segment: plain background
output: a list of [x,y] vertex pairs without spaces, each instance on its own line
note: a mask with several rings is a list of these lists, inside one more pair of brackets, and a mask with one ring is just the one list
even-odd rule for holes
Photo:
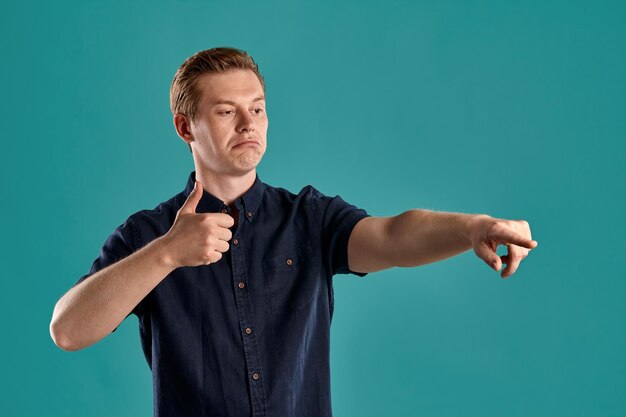
[[333,409],[336,416],[622,416],[626,414],[626,324],[624,256],[626,93],[626,9],[623,2],[543,1],[387,1],[267,1],[83,2],[24,1],[5,4],[0,19],[2,105],[2,243],[0,414],[7,416],[148,416],[152,414],[152,378],[140,348],[136,317],[128,318],[115,334],[84,350],[67,354],[53,344],[48,329],[54,303],[90,266],[107,236],[134,211],[152,207],[182,190],[193,165],[187,146],[176,136],[169,111],[168,92],[173,73],[189,54],[216,46],[236,46],[252,54],[266,79],[269,123],[268,150],[257,171],[264,182],[296,192],[309,183],[328,195],[337,195],[377,216],[389,216],[415,207],[528,220],[538,245],[511,278],[503,280],[471,251],[441,262],[417,268],[396,268],[366,276],[336,275],[336,304],[331,343]]

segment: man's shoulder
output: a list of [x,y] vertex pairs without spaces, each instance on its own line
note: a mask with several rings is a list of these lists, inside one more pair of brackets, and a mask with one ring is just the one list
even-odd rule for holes
[[318,222],[322,219],[330,203],[337,197],[330,197],[323,193],[313,185],[309,184],[301,187],[300,191],[296,192],[292,192],[285,188],[270,186],[268,185],[266,189],[268,194],[269,200],[282,209],[288,211],[293,210],[302,213],[306,213],[306,216],[312,216],[311,218]]
[[322,198],[327,196],[325,195],[312,185],[307,185],[303,186],[299,192],[293,192],[285,188],[281,187],[272,186],[266,183],[266,190],[271,196],[276,197],[281,197],[292,201],[304,198]]

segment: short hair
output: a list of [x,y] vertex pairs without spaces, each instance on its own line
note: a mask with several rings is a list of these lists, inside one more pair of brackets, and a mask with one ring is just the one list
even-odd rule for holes
[[230,70],[245,69],[253,71],[259,80],[265,93],[265,85],[263,76],[259,72],[258,66],[248,53],[239,49],[227,47],[218,47],[198,52],[186,59],[177,71],[173,79],[170,90],[170,107],[173,115],[181,113],[189,117],[192,121],[196,120],[201,91],[197,89],[197,81],[203,74],[222,73]]

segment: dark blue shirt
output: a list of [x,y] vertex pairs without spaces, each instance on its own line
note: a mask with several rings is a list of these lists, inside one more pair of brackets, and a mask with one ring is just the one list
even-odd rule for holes
[[[329,340],[334,303],[332,275],[349,273],[366,276],[348,269],[347,246],[350,233],[357,222],[368,215],[365,211],[347,203],[340,196],[328,197],[309,185],[296,194],[261,182],[257,176],[253,186],[234,202],[239,215],[228,250],[218,262],[205,266],[177,268],[161,281],[132,311],[138,318],[142,348],[153,375],[154,416],[169,417],[242,417],[257,416],[280,417],[332,417],[330,381]],[[99,270],[133,253],[169,230],[177,213],[194,186],[195,172],[191,172],[184,191],[151,210],[142,210],[132,215],[110,235],[87,275],[81,277],[77,284]],[[223,201],[205,191],[195,212],[233,212]]]

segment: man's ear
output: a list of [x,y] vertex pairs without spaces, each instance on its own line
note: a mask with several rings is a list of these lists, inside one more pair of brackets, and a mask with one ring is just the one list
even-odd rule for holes
[[191,123],[189,117],[181,113],[176,113],[173,118],[173,122],[177,133],[180,138],[190,146],[190,143],[194,140],[190,125]]

